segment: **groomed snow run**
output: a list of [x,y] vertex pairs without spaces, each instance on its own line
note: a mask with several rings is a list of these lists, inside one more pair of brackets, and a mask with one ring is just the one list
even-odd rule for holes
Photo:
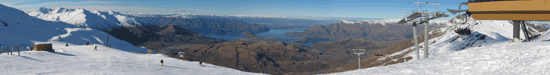
[[538,75],[546,75],[550,74],[550,42],[530,42],[526,43],[517,43],[509,44],[507,43],[490,46],[480,47],[475,47],[455,52],[451,54],[447,54],[420,60],[402,63],[400,64],[363,69],[331,74],[332,75],[402,75],[470,75]]
[[[199,65],[199,63],[194,61],[184,61],[158,54],[138,54],[116,49],[108,48],[102,45],[71,45],[69,47],[65,47],[65,42],[60,42],[50,41],[53,45],[53,49],[55,49],[57,53],[53,53],[44,51],[25,51],[21,52],[21,56],[18,56],[16,51],[13,55],[8,55],[4,52],[0,57],[0,74],[5,75],[82,75],[258,75],[262,73],[251,73],[205,63],[203,63],[204,67]],[[164,59],[164,66],[160,66],[160,60]],[[98,50],[92,49],[97,46]]]

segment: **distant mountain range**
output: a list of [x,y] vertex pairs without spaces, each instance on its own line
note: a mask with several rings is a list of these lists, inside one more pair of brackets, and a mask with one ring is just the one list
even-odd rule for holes
[[[167,26],[174,25],[184,27],[187,29],[192,30],[204,35],[238,35],[244,31],[256,33],[265,32],[269,30],[269,29],[262,25],[258,24],[254,24],[246,22],[235,20],[228,18],[212,18],[190,17],[182,17],[187,15],[161,14],[146,14],[136,15],[122,14],[118,12],[110,11],[105,12],[94,10],[96,11],[89,11],[81,8],[77,9],[59,8],[52,9],[43,7],[37,11],[33,11],[29,13],[30,16],[34,16],[44,20],[55,21],[60,21],[72,24],[81,27],[87,27],[92,28],[97,30],[101,30],[113,28],[118,27],[134,27],[138,26],[147,25]],[[222,31],[226,33],[217,33],[217,31]]]
[[[79,27],[87,28],[92,28],[97,30],[101,30],[113,28],[118,27],[132,27],[146,25],[152,25],[165,26],[174,25],[184,27],[190,30],[195,31],[202,35],[238,35],[245,31],[254,33],[258,33],[265,32],[269,30],[268,28],[277,28],[294,27],[307,28],[316,25],[325,25],[338,22],[340,20],[331,20],[309,19],[296,18],[284,17],[273,17],[251,16],[231,16],[209,15],[186,14],[178,13],[174,13],[170,14],[166,13],[123,13],[112,11],[108,11],[88,10],[80,8],[76,9],[64,8],[48,8],[42,7],[35,11],[28,12],[28,15],[36,17],[44,20],[53,21],[59,21],[64,22],[75,25]],[[217,31],[221,31],[226,32],[221,34]]]

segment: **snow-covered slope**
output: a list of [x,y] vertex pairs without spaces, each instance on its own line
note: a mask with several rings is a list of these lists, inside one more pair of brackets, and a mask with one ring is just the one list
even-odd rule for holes
[[[53,53],[44,51],[25,51],[21,52],[21,56],[18,56],[16,52],[14,55],[8,55],[4,54],[0,55],[0,65],[0,69],[3,73],[1,74],[12,75],[33,75],[37,74],[39,75],[43,74],[62,75],[99,75],[97,74],[106,75],[259,75],[262,73],[251,73],[205,63],[202,64],[205,66],[199,66],[199,62],[193,61],[184,61],[158,54],[137,54],[110,48],[101,45],[70,45],[69,47],[65,47],[65,43],[52,41],[53,47],[57,53]],[[160,62],[161,58],[164,62],[164,66],[160,66]],[[97,46],[98,50],[92,49]]]
[[[430,34],[441,34],[440,36],[429,39],[428,59],[421,58],[420,60],[416,60],[415,51],[407,53],[406,52],[414,49],[414,47],[410,47],[401,51],[381,57],[379,60],[402,54],[407,54],[401,58],[413,57],[413,60],[407,60],[403,63],[393,65],[370,68],[338,73],[333,74],[339,75],[343,74],[348,75],[368,73],[371,74],[411,74],[417,75],[459,74],[530,74],[549,74],[548,67],[540,66],[548,64],[547,59],[540,59],[539,56],[544,57],[550,56],[547,51],[550,50],[544,46],[545,44],[550,45],[550,43],[538,42],[516,44],[512,44],[507,41],[512,37],[512,22],[505,20],[475,20],[465,15],[459,15],[447,23],[431,29]],[[468,28],[472,30],[472,35],[459,35],[453,31],[459,28]],[[424,58],[423,43],[419,43],[420,49],[419,56]],[[533,31],[529,32],[537,35],[539,31]],[[541,62],[537,64],[532,64],[534,62]],[[524,35],[521,31],[519,35]],[[526,27],[532,29],[529,25]],[[532,60],[523,60],[525,59],[534,59]],[[519,39],[524,39],[523,36]],[[526,64],[531,64],[533,65],[524,65]]]
[[[464,17],[462,18],[458,17],[451,20],[453,22],[449,22],[446,24],[442,24],[435,28],[431,28],[430,34],[437,33],[441,34],[441,36],[432,38],[428,41],[429,43],[429,57],[434,57],[443,54],[450,53],[473,47],[488,46],[504,43],[508,43],[508,40],[512,38],[512,30],[513,26],[511,21],[505,20],[476,20],[469,17]],[[459,35],[453,31],[459,28],[468,28],[472,30],[472,35]],[[534,34],[539,34],[539,31],[530,31]],[[423,57],[423,51],[420,51],[420,57]],[[404,50],[411,50],[415,47],[411,47]],[[413,56],[415,54],[411,53],[407,55]],[[522,30],[519,35],[524,35]],[[423,46],[424,44],[423,42],[418,45]],[[525,39],[525,37],[521,36],[520,39]],[[464,15],[458,15],[461,16],[466,16]],[[532,28],[528,26],[527,28]],[[424,48],[419,48],[422,50]]]
[[49,40],[52,36],[56,36],[61,34],[65,34],[67,32],[62,28],[71,27],[77,27],[63,22],[57,22],[45,21],[28,15],[22,11],[14,8],[5,6],[1,4],[0,5],[0,44],[4,45],[19,45],[23,44],[32,45],[32,41],[45,41]]
[[103,12],[95,10],[96,11],[91,11],[80,8],[79,9],[57,8],[54,9],[42,7],[37,11],[33,11],[27,14],[31,15],[29,16],[34,16],[41,19],[51,21],[60,21],[83,27],[88,27],[100,30],[115,27],[119,27],[123,25],[141,25],[132,17],[126,16],[119,13],[120,12],[115,12],[111,11]]
[[[89,42],[91,44],[100,45],[105,46],[105,45],[107,42],[107,38],[108,34],[104,32],[96,30],[94,30],[90,28],[66,28],[64,29],[68,32],[66,34],[58,35],[59,36],[54,36],[49,40],[47,41],[55,41],[68,43],[72,45],[84,45]],[[149,49],[144,48],[140,48],[136,47],[129,43],[123,40],[118,39],[112,36],[109,36],[109,40],[108,42],[110,46],[116,49],[117,49],[129,52],[134,51],[148,52],[146,51]],[[61,40],[59,40],[59,37],[61,37]]]
[[497,44],[490,46],[476,47],[454,52],[455,53],[444,54],[436,57],[432,57],[425,59],[398,64],[386,66],[376,67],[345,72],[338,73],[334,73],[331,75],[360,75],[369,74],[376,75],[374,74],[389,75],[476,75],[480,74],[487,75],[546,75],[550,74],[550,47],[547,46],[550,45],[550,42],[530,42],[528,43],[511,44],[505,43]]

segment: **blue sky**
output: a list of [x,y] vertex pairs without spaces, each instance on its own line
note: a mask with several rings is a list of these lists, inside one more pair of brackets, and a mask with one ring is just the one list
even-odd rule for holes
[[[458,9],[459,2],[464,2],[468,0],[0,0],[0,4],[2,4],[20,9],[20,10],[29,11],[35,10],[41,7],[58,8],[56,7],[75,8],[82,8],[90,10],[98,10],[103,11],[110,10],[122,12],[137,13],[135,12],[144,13],[180,13],[203,14],[234,15],[272,15],[298,17],[342,17],[353,18],[354,20],[363,19],[399,19],[404,17],[400,12],[408,12],[416,10],[416,5],[412,2],[420,2],[441,3],[438,10],[445,11],[447,8],[452,9]],[[433,11],[436,8],[426,8],[425,10]],[[435,5],[424,5],[424,7],[435,7]],[[439,20],[446,20],[451,18],[443,18]],[[449,17],[453,17],[456,15],[452,15]],[[184,11],[177,11],[179,10],[186,10]],[[465,5],[463,8],[467,8]]]

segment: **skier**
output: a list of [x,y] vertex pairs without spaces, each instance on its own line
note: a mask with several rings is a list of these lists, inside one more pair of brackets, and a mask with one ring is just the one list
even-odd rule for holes
[[160,63],[161,61],[161,66],[163,66],[163,59],[161,59],[161,60]]
[[97,46],[95,46],[94,50],[97,50]]
[[202,64],[202,60],[199,59],[199,62],[200,66],[204,66]]
[[68,43],[66,43],[66,47],[70,46],[68,44]]

